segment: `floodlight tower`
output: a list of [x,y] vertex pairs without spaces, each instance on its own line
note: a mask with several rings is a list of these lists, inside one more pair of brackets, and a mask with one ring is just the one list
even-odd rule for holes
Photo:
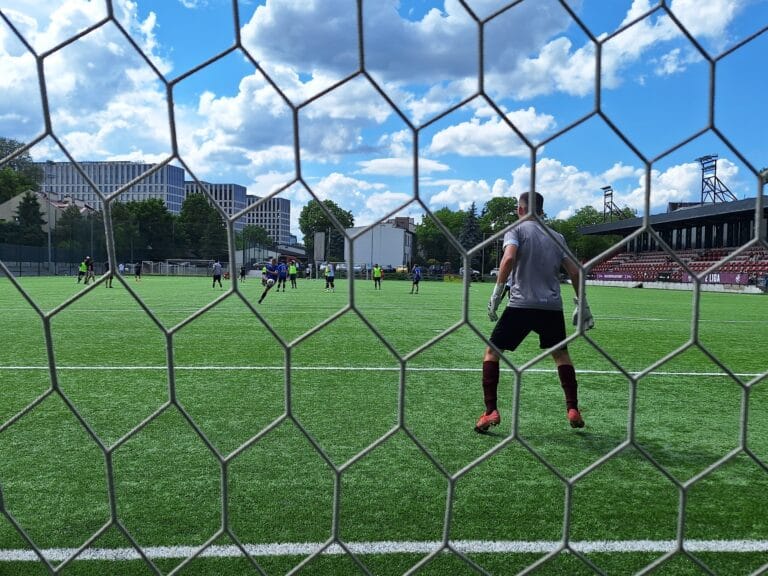
[[701,187],[701,204],[706,204],[708,201],[712,203],[731,201],[738,200],[735,196],[729,189],[717,176],[717,163],[718,155],[714,154],[700,157],[696,159],[701,165],[702,174]]
[[604,195],[604,204],[603,217],[604,221],[613,220],[613,216],[616,215],[617,219],[621,219],[621,212],[618,207],[613,201],[613,192],[612,186],[609,185],[601,188]]

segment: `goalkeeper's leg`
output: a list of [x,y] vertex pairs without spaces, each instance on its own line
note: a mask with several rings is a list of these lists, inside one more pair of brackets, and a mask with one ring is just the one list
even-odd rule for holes
[[486,349],[483,361],[482,370],[482,382],[484,401],[486,409],[477,422],[475,429],[477,432],[484,433],[492,426],[497,426],[500,422],[500,417],[497,407],[497,392],[499,380],[499,358],[491,347]]
[[567,415],[568,420],[572,428],[582,428],[585,424],[578,408],[578,386],[574,367],[567,349],[554,351],[552,355],[556,363],[558,374],[565,396]]

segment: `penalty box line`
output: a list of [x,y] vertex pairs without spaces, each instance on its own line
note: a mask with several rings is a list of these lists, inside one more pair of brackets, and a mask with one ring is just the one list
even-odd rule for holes
[[[463,553],[472,554],[544,554],[558,549],[562,543],[558,541],[502,541],[462,540],[450,542],[452,546]],[[665,553],[677,549],[677,542],[673,540],[633,540],[629,541],[579,541],[570,543],[571,548],[582,553]],[[360,555],[418,554],[427,554],[443,546],[441,541],[381,541],[377,542],[352,542],[346,544],[351,551]],[[684,549],[691,552],[728,553],[763,553],[768,551],[768,540],[685,540]],[[321,548],[325,543],[299,543],[247,544],[243,547],[252,557],[308,556]],[[134,548],[90,548],[79,555],[77,560],[116,561],[130,561],[143,559]],[[198,548],[191,546],[156,546],[141,549],[149,559],[183,559],[194,555]],[[235,558],[243,556],[241,550],[235,545],[219,546],[207,547],[198,557],[203,558]],[[31,550],[0,550],[0,562],[28,562],[39,561],[39,557]],[[49,562],[63,562],[76,552],[77,548],[55,548],[40,551]],[[345,553],[342,547],[333,543],[323,551],[323,555],[340,555]]]
[[[114,371],[140,371],[167,370],[167,366],[163,365],[128,366],[110,365],[72,366],[58,366],[55,368],[59,371],[86,371],[91,370]],[[177,365],[173,367],[177,371],[253,371],[257,370],[276,371],[283,371],[286,367],[282,365],[266,366],[231,366],[227,365],[191,366],[181,366]],[[291,371],[347,371],[351,369],[372,372],[399,372],[400,368],[394,367],[368,366],[292,366]],[[645,376],[657,376],[724,377],[728,375],[721,372],[653,371]],[[408,367],[405,371],[412,372],[480,372],[482,368],[446,367]],[[49,370],[49,366],[37,365],[0,365],[0,371],[10,370],[27,371]],[[607,375],[614,376],[622,374],[616,370],[602,370],[580,369],[576,371],[581,374]],[[524,372],[528,373],[556,373],[555,369],[530,368]],[[754,378],[763,373],[734,373],[735,376],[742,378]],[[512,372],[510,368],[502,367],[501,372]],[[627,371],[631,375],[636,375],[640,372]]]

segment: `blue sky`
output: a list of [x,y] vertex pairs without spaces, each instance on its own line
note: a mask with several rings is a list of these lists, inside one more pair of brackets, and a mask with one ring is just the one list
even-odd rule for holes
[[[173,83],[173,110],[180,156],[200,180],[240,183],[255,195],[265,196],[297,179],[293,118],[297,110],[301,175],[307,185],[293,184],[279,193],[292,200],[292,228],[301,240],[297,222],[301,208],[311,197],[329,198],[354,214],[356,225],[367,225],[393,214],[422,217],[426,209],[465,209],[474,201],[479,211],[491,197],[518,195],[531,187],[531,165],[535,162],[536,188],[545,195],[548,215],[565,218],[587,204],[602,210],[602,186],[612,185],[615,203],[643,212],[646,194],[644,158],[651,161],[650,213],[664,212],[669,201],[695,201],[701,196],[699,156],[719,154],[718,174],[738,199],[754,197],[759,189],[754,170],[768,166],[765,105],[768,32],[745,41],[768,26],[768,0],[670,0],[667,4],[675,19],[650,0],[567,0],[583,27],[555,0],[465,0],[365,0],[362,15],[366,77],[360,71],[356,2],[352,0],[239,0],[241,42],[251,58],[239,49],[190,74],[195,68],[234,46],[235,30],[231,0],[112,0],[114,16],[146,57],[142,58],[114,22],[106,22],[71,44],[65,41],[107,16],[107,0],[1,0],[0,10],[37,54],[46,53],[44,68],[53,131],[67,151],[78,160],[160,161],[172,155],[166,87],[158,75]],[[0,20],[0,135],[30,142],[45,132],[35,58],[10,27]],[[30,150],[36,160],[64,160],[62,149],[48,136]],[[595,113],[595,40],[602,46],[600,110],[608,120]],[[709,126],[710,60],[716,61],[714,123],[722,138]],[[483,94],[479,94],[479,22],[483,22]],[[637,154],[609,127],[609,122],[632,142]],[[414,184],[414,157],[418,157],[419,185]]]

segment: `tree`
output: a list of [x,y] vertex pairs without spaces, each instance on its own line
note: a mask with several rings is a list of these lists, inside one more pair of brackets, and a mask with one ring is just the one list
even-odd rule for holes
[[[299,217],[299,227],[304,237],[304,244],[310,257],[314,256],[314,233],[319,232],[330,232],[330,241],[327,241],[326,248],[327,259],[333,261],[344,260],[344,237],[342,233],[332,222],[317,200],[312,199],[302,210]],[[354,218],[351,212],[344,210],[331,200],[324,200],[322,204],[339,222],[344,229],[354,227]]]
[[236,247],[241,250],[245,248],[258,245],[266,248],[274,246],[274,241],[265,228],[256,225],[247,225],[236,236]]
[[34,194],[27,192],[22,198],[15,212],[15,218],[18,227],[16,233],[16,243],[31,246],[43,246],[46,242],[47,237],[46,232],[43,231],[43,227],[46,223],[41,212],[40,204],[37,198]]
[[[599,254],[604,252],[621,240],[620,236],[612,235],[604,236],[584,235],[579,232],[579,228],[604,223],[603,214],[599,212],[592,206],[586,206],[577,210],[575,214],[566,220],[558,220],[551,222],[552,227],[563,235],[571,251],[582,261],[588,260]],[[623,217],[634,217],[634,212],[629,208],[625,207],[622,211]]]
[[82,231],[84,228],[84,219],[79,209],[73,204],[65,209],[57,220],[53,238],[57,248],[65,249],[71,252],[80,251],[84,248],[81,244]]
[[479,218],[480,228],[485,235],[499,234],[494,242],[485,249],[482,255],[482,265],[485,269],[481,271],[486,272],[491,268],[498,265],[502,256],[503,237],[500,233],[519,219],[517,212],[518,203],[516,197],[495,197],[488,201],[484,207]]
[[196,193],[188,196],[183,203],[178,221],[182,232],[186,237],[188,244],[188,256],[193,258],[222,259],[227,255],[227,237],[222,216],[209,202],[208,197],[202,193]]
[[[459,253],[447,239],[434,220],[425,214],[422,219],[421,223],[416,226],[416,254],[419,262],[424,263],[433,260],[442,264],[448,262],[454,267],[461,267]],[[466,214],[462,211],[453,211],[446,207],[433,212],[433,217],[440,221],[456,239],[460,236]]]
[[517,199],[513,197],[495,197],[488,201],[484,207],[479,218],[480,226],[483,233],[492,234],[499,232],[518,220],[517,211]]
[[[154,260],[163,260],[175,256],[175,250],[173,233],[175,225],[174,218],[162,200],[155,198],[151,198],[140,202],[130,202],[129,207],[133,216],[141,231],[141,241],[149,253],[149,257]],[[225,245],[227,235],[223,234]]]
[[[467,251],[482,242],[482,232],[478,221],[475,202],[474,201],[466,212],[464,220],[459,236],[459,242]],[[469,266],[473,269],[479,266],[480,258],[479,252],[474,252],[469,259]]]
[[[29,152],[25,151],[0,167],[0,204],[20,194],[30,191],[38,191],[43,178],[43,170],[35,164]],[[21,142],[11,139],[0,137],[0,160],[10,155],[24,146]]]

